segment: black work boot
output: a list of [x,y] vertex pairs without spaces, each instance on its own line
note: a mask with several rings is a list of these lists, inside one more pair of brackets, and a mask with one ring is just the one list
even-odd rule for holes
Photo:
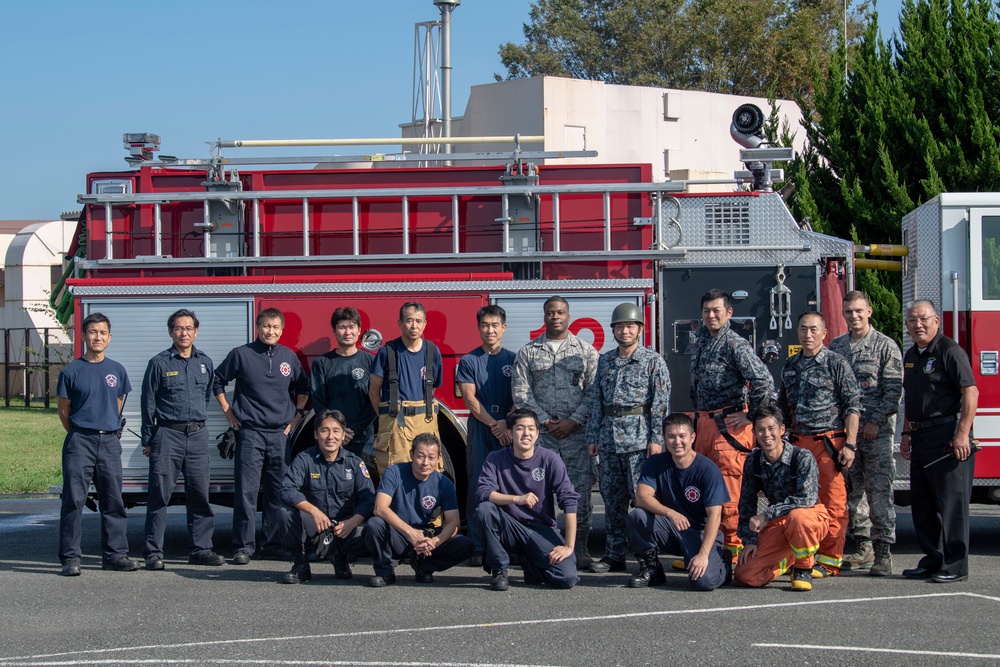
[[637,588],[660,585],[666,582],[666,577],[658,557],[657,551],[654,549],[642,554],[635,554],[639,564],[639,572],[637,576],[629,580],[628,587]]
[[304,551],[304,547],[301,547],[295,551],[293,566],[290,571],[283,577],[283,583],[288,584],[297,584],[302,582],[311,580],[311,570],[308,559]]
[[341,580],[348,580],[353,578],[353,574],[350,565],[349,558],[345,555],[339,553],[333,556],[332,561],[335,573],[335,578]]

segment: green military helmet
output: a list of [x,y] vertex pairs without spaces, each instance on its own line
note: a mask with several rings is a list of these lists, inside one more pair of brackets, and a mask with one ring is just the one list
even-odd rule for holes
[[644,318],[641,310],[635,303],[620,303],[613,311],[611,323],[612,326],[618,323],[628,323],[632,322],[644,325]]

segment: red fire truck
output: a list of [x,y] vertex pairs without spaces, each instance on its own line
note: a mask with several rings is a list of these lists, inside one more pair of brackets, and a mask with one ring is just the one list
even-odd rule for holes
[[[692,182],[652,182],[650,164],[540,164],[544,160],[593,154],[525,152],[515,140],[511,152],[471,154],[478,166],[462,165],[463,154],[296,158],[300,165],[271,166],[279,159],[222,157],[221,149],[205,160],[156,159],[157,136],[126,135],[132,170],[89,174],[74,252],[78,278],[69,281],[76,319],[100,310],[112,319],[114,340],[108,354],[125,365],[136,386],[150,356],[167,347],[166,317],[180,306],[195,310],[202,322],[197,345],[219,363],[231,348],[252,340],[254,313],[275,306],[285,313],[286,327],[281,342],[296,351],[307,370],[314,358],[332,349],[329,315],[337,306],[350,305],[361,311],[364,327],[395,338],[401,302],[418,299],[428,308],[426,336],[440,347],[445,362],[440,429],[461,494],[465,481],[465,421],[467,414],[453,380],[458,359],[479,344],[475,316],[478,307],[495,302],[506,309],[509,325],[503,344],[515,350],[542,331],[542,301],[556,293],[569,299],[573,331],[603,350],[614,345],[608,322],[615,304],[633,302],[645,309],[647,342],[665,354],[673,380],[673,409],[689,409],[688,342],[700,323],[700,295],[716,286],[735,296],[734,328],[748,339],[775,374],[797,345],[794,318],[800,311],[822,309],[833,326],[842,326],[840,295],[852,287],[854,245],[804,229],[791,216],[780,194],[770,189],[772,160],[788,159],[791,153],[764,147],[741,156],[751,170],[730,181],[712,181],[709,193],[691,192]],[[134,432],[123,435],[124,493],[128,504],[145,502],[147,465]],[[227,503],[232,494],[233,462],[212,456],[212,502]],[[289,440],[294,452],[312,442],[308,421]],[[215,411],[208,425],[213,436],[227,428],[221,411]],[[131,400],[125,414],[130,425],[139,424],[138,400]],[[419,166],[417,161],[450,160],[455,166]]]
[[[944,193],[932,199],[903,218],[903,242],[910,250],[904,264],[903,292],[904,304],[916,299],[931,299],[942,312],[942,332],[960,343],[969,355],[979,390],[979,403],[973,432],[982,449],[976,456],[973,501],[1000,503],[1000,341],[1000,196],[995,193]],[[896,468],[901,477],[908,477],[908,467]],[[905,346],[913,342],[906,336]]]

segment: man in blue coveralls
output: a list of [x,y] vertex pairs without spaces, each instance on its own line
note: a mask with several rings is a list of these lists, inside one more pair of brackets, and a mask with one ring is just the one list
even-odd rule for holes
[[194,312],[182,308],[168,317],[167,328],[174,345],[150,359],[143,379],[141,399],[141,437],[144,455],[149,457],[149,497],[146,513],[144,554],[146,570],[163,570],[163,540],[167,521],[166,512],[179,474],[183,473],[187,523],[191,545],[189,564],[219,566],[226,560],[213,551],[214,513],[209,502],[209,435],[206,426],[207,408],[213,394],[214,366],[210,358],[194,346],[200,324]]
[[489,305],[481,307],[477,314],[478,331],[483,344],[461,359],[456,372],[456,382],[466,406],[469,410],[467,452],[468,493],[467,512],[469,523],[469,534],[477,550],[470,561],[470,566],[481,566],[483,549],[475,519],[476,497],[479,476],[486,457],[489,453],[511,444],[511,435],[505,419],[513,404],[511,384],[512,371],[516,353],[501,346],[501,340],[506,327],[506,314],[502,306]]
[[289,525],[286,531],[286,541],[293,555],[293,568],[284,576],[283,583],[294,584],[310,580],[312,575],[305,545],[321,538],[328,559],[332,561],[336,579],[352,579],[349,558],[364,551],[364,522],[371,516],[374,505],[374,490],[367,467],[360,458],[342,446],[346,436],[347,418],[338,410],[325,410],[316,415],[314,422],[316,445],[298,454],[292,462],[284,479],[281,493],[282,501],[291,508]]
[[[438,437],[429,433],[422,433],[414,438],[410,454],[412,461],[394,464],[385,470],[376,496],[374,515],[369,521],[365,536],[367,546],[372,555],[375,575],[368,581],[371,587],[382,587],[396,583],[396,578],[392,564],[392,558],[411,558],[416,583],[433,583],[433,572],[445,570],[469,558],[474,549],[471,539],[459,534],[460,516],[454,483],[437,470],[442,445]],[[443,518],[443,527],[435,527]]]
[[[255,551],[255,523],[257,495],[263,480],[264,492],[262,553],[266,557],[285,559],[290,555],[282,545],[288,510],[280,501],[280,490],[287,468],[285,460],[285,441],[296,415],[302,415],[309,396],[309,382],[294,351],[277,343],[284,327],[284,315],[275,308],[261,310],[256,319],[257,338],[252,342],[233,349],[215,372],[214,393],[232,428],[236,430],[235,483],[232,538],[234,565],[246,565]],[[236,383],[233,405],[229,404],[225,394],[226,385],[234,379]]]
[[92,480],[97,491],[102,525],[102,569],[132,572],[139,568],[138,563],[128,558],[127,530],[127,513],[121,495],[122,484],[121,447],[118,430],[122,427],[121,413],[124,397],[132,390],[124,366],[104,356],[111,339],[111,322],[102,313],[92,313],[84,319],[81,328],[86,348],[82,357],[72,362],[60,373],[57,386],[58,414],[67,433],[62,450],[63,484],[61,499],[59,555],[64,576],[79,576],[81,572],[81,515]]

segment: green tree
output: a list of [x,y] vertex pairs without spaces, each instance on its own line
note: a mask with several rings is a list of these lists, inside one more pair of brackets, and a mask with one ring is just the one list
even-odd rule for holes
[[[811,217],[817,229],[865,243],[899,243],[901,218],[916,206],[943,191],[985,191],[1000,188],[1000,83],[998,66],[1000,31],[995,9],[989,0],[905,0],[900,17],[900,31],[889,44],[879,34],[877,16],[873,13],[853,52],[846,80],[843,48],[835,54],[826,73],[819,74],[812,99],[800,96],[808,147],[788,171],[798,187],[792,205],[794,215]],[[859,271],[856,276],[858,286],[871,294],[877,326],[901,339],[901,281],[898,273]]]
[[[842,36],[844,0],[535,0],[524,28],[525,44],[501,44],[500,55],[509,79],[542,75],[564,76],[620,84],[676,88],[735,94],[789,98],[811,95],[814,68],[824,69]],[[862,24],[861,13],[851,13],[848,34],[857,35]]]

